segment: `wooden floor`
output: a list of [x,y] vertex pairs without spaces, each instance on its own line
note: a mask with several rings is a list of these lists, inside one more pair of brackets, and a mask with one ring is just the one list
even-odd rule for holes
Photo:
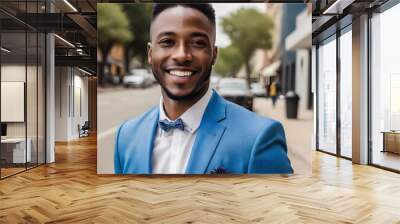
[[28,169],[32,169],[38,166],[37,164],[29,163],[26,164],[27,167],[25,167],[25,164],[18,164],[18,167],[2,167],[1,170],[1,178],[5,178],[9,176],[14,175],[18,173],[26,171]]
[[68,144],[57,144],[56,163],[39,167],[0,181],[0,223],[173,223],[374,223],[400,223],[400,175],[368,166],[352,165],[350,161],[340,159],[321,153],[315,153],[313,160],[313,174],[307,177],[295,175],[290,177],[261,175],[241,176],[192,176],[188,177],[176,176],[97,176],[96,171],[96,138],[91,137]]
[[21,168],[23,167],[13,168],[8,168],[8,167],[6,168],[2,167],[1,170],[1,176],[2,178],[5,177],[21,172],[25,171],[26,169],[25,167]]

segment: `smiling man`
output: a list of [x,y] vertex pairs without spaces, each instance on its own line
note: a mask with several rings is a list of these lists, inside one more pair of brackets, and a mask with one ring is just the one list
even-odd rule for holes
[[156,80],[160,83],[162,96],[159,105],[137,118],[124,122],[117,131],[114,162],[116,174],[193,174],[226,173],[238,174],[249,173],[293,173],[287,154],[286,140],[283,128],[279,122],[260,116],[241,107],[225,100],[210,88],[210,74],[217,57],[215,17],[214,10],[210,4],[155,4],[153,10],[153,17],[150,30],[150,42],[148,46],[148,60]]

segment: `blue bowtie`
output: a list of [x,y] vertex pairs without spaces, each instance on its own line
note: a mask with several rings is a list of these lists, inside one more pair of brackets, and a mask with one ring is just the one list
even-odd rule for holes
[[171,122],[166,119],[163,120],[159,120],[158,123],[161,129],[167,132],[172,129],[179,129],[183,131],[184,129],[184,124],[182,120],[180,118],[175,121],[171,121]]

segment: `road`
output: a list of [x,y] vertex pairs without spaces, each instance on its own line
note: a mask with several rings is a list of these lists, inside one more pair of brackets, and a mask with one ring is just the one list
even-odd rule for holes
[[129,119],[137,116],[141,114],[149,109],[153,106],[159,103],[160,95],[160,87],[157,85],[146,89],[135,89],[119,88],[112,90],[100,90],[98,94],[98,110],[99,122],[98,126],[100,130],[109,130],[119,126],[123,120]]
[[97,163],[98,173],[113,173],[113,159],[112,161],[114,150],[114,136],[116,130],[122,122],[139,115],[146,111],[155,105],[158,105],[160,98],[160,85],[156,85],[146,89],[127,89],[120,87],[109,89],[98,89],[98,105],[97,109],[98,119],[98,131],[97,138],[98,146]]

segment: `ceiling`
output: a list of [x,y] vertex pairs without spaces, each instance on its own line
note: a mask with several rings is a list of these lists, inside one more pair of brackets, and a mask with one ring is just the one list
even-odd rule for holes
[[[2,34],[2,45],[12,50],[7,56],[9,62],[18,63],[24,61],[26,55],[30,58],[34,58],[37,48],[33,44],[29,44],[30,35],[25,33],[25,31],[38,33],[49,32],[57,34],[55,42],[56,65],[71,65],[83,67],[92,71],[96,71],[96,50],[97,46],[96,33],[97,22],[96,13],[96,0],[0,0],[0,23]],[[25,35],[28,40],[28,46],[25,42]]]

